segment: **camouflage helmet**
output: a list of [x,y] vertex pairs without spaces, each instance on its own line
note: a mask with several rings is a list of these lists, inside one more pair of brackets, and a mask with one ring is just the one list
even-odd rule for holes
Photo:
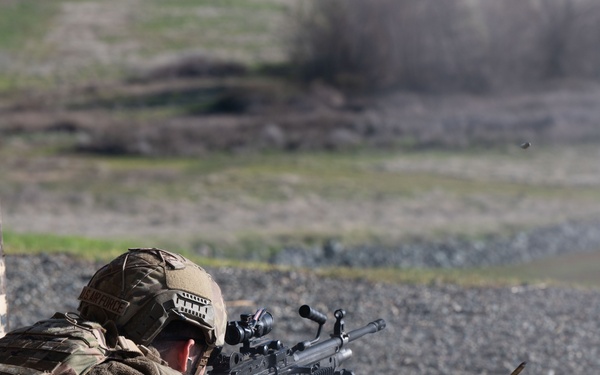
[[78,309],[83,318],[96,321],[102,324],[113,321],[121,334],[141,345],[148,345],[172,321],[182,321],[199,328],[208,347],[223,346],[227,320],[226,310],[219,286],[205,270],[181,255],[155,248],[131,249],[97,271],[79,296],[80,304]]

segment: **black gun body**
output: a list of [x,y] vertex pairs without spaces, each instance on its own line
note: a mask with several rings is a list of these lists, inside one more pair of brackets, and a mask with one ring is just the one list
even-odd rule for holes
[[379,319],[363,327],[338,336],[317,343],[302,350],[283,347],[276,349],[265,349],[265,353],[244,356],[237,353],[227,356],[222,356],[213,366],[210,375],[261,375],[276,374],[280,375],[293,374],[334,374],[341,363],[352,356],[352,351],[343,346],[367,334],[378,332],[385,328],[385,320]]
[[[306,349],[295,353],[295,357],[297,358],[297,362],[304,363],[312,363],[312,361],[318,361],[329,357],[338,352],[340,348],[344,345],[346,340],[341,337],[333,337]],[[378,321],[372,322],[361,328],[348,332],[347,337],[347,342],[351,342],[367,334],[373,333],[377,332],[385,327],[385,321],[379,319]],[[323,358],[323,353],[332,353],[324,357]]]

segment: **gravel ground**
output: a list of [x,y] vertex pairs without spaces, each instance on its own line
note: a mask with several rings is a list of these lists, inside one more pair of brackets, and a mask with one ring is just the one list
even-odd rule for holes
[[[599,336],[600,292],[539,286],[484,288],[466,288],[449,285],[402,285],[321,278],[309,273],[291,271],[266,273],[258,271],[221,268],[209,270],[221,285],[230,309],[230,319],[238,319],[240,312],[252,312],[259,307],[267,306],[276,318],[276,326],[269,336],[280,339],[288,346],[299,340],[312,339],[316,333],[315,325],[297,316],[297,307],[307,303],[330,316],[325,331],[332,328],[332,312],[341,307],[347,311],[346,328],[351,330],[378,318],[386,319],[387,328],[382,332],[364,337],[352,346],[353,356],[345,365],[359,374],[373,373],[392,374],[508,374],[523,360],[528,363],[524,374],[594,374],[600,372]],[[54,311],[73,311],[76,307],[76,296],[99,265],[60,255],[6,256],[10,312],[9,321],[12,328],[50,316]]]

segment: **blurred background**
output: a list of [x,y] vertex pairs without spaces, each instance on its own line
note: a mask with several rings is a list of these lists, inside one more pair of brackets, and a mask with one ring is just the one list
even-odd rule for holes
[[215,264],[265,264],[301,267],[348,267],[369,277],[391,280],[464,282],[478,284],[513,282],[575,283],[588,286],[600,285],[596,265],[600,263],[600,126],[600,48],[600,3],[594,0],[449,0],[319,0],[102,0],[0,0],[0,192],[6,253],[65,252],[95,259],[107,259],[130,246],[166,247]]

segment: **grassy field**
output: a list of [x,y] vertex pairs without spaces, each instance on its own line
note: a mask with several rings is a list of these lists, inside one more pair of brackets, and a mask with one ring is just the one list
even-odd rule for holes
[[[10,253],[33,251],[68,251],[100,258],[130,246],[163,246],[184,251],[192,256],[262,261],[284,245],[319,246],[328,239],[335,239],[348,246],[366,243],[392,244],[417,238],[435,240],[449,236],[475,239],[490,234],[509,234],[529,228],[598,215],[599,183],[596,146],[522,149],[443,152],[381,152],[369,150],[341,153],[297,153],[215,154],[200,158],[150,158],[85,156],[58,151],[48,139],[28,140],[17,136],[5,140],[0,153],[4,161],[0,167],[6,250]],[[581,262],[576,254],[571,262],[539,263],[494,271],[421,271],[421,275],[402,272],[408,279],[463,280],[477,284],[487,277],[499,283],[504,279],[536,280],[550,278],[567,281],[589,281],[578,268],[596,258]]]
[[[263,261],[284,245],[317,246],[332,238],[348,246],[370,243],[389,245],[414,239],[439,240],[449,236],[475,239],[491,234],[507,235],[530,228],[599,215],[600,174],[598,145],[555,146],[536,143],[526,151],[511,143],[498,147],[445,151],[393,148],[379,150],[358,148],[342,152],[297,152],[210,153],[200,157],[165,157],[103,156],[73,152],[83,134],[42,130],[28,124],[64,125],[63,114],[71,109],[97,129],[103,118],[111,116],[127,126],[129,121],[150,117],[161,121],[188,111],[189,97],[153,107],[134,93],[137,87],[111,87],[135,71],[185,55],[203,55],[240,62],[253,69],[265,64],[279,64],[284,57],[285,16],[294,0],[203,1],[79,0],[23,0],[0,3],[0,130],[8,129],[0,140],[0,195],[6,253],[67,251],[79,255],[103,260],[130,246],[161,246],[179,250],[210,263]],[[362,270],[354,276],[411,282],[459,282],[479,285],[553,280],[598,284],[589,265],[599,263],[595,255],[576,256],[493,270]],[[90,112],[80,113],[90,91],[96,96]],[[159,84],[154,93],[153,99],[161,99]],[[526,101],[517,107],[535,106]],[[341,274],[346,270],[326,271]]]
[[6,1],[0,5],[0,50],[3,54],[0,64],[0,94],[31,88],[38,89],[57,88],[118,78],[158,62],[184,54],[202,54],[220,59],[237,61],[251,66],[278,63],[285,57],[281,37],[285,32],[285,14],[294,1],[268,0],[236,1],[198,1],[180,0],[168,2],[128,0],[90,1],[47,0],[41,3],[34,0]]

